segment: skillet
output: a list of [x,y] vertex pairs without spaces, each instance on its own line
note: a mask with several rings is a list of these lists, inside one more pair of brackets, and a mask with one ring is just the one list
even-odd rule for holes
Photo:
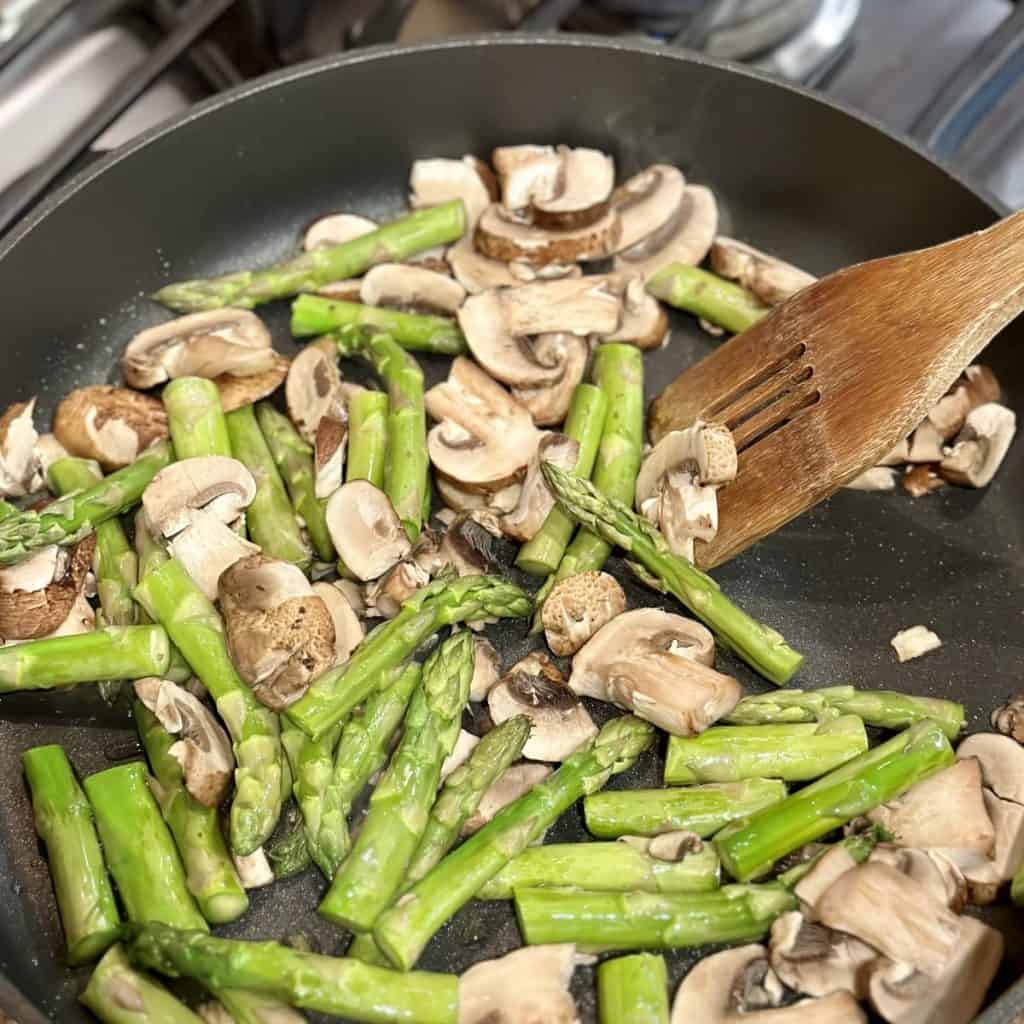
[[[488,152],[496,144],[535,142],[594,146],[614,154],[620,179],[655,161],[678,164],[690,180],[711,185],[722,207],[723,229],[819,274],[852,262],[934,243],[987,224],[1002,210],[906,140],[819,97],[740,68],[669,50],[576,37],[526,38],[505,36],[360,52],[287,71],[218,96],[106,158],[50,198],[0,245],[0,407],[37,393],[41,423],[64,393],[85,383],[114,381],[118,354],[130,335],[168,315],[144,297],[163,283],[267,263],[295,249],[303,227],[325,212],[347,210],[385,218],[402,208],[410,163],[416,158]],[[844,491],[715,573],[724,588],[756,617],[778,628],[808,658],[797,682],[806,688],[846,681],[956,699],[967,705],[969,730],[985,729],[990,709],[1018,687],[1024,666],[1021,595],[1024,578],[1024,445],[1016,444],[992,486],[982,491],[949,489],[925,499]],[[66,695],[0,699],[0,1008],[24,1024],[91,1020],[74,1002],[87,974],[60,964],[61,934],[46,866],[35,837],[18,755],[33,743],[61,742],[81,775],[139,753],[125,707],[106,708],[86,689]],[[222,933],[251,939],[305,933],[320,952],[338,953],[344,937],[313,914],[322,882],[311,872],[255,893],[251,913]],[[469,906],[435,938],[420,965],[456,972],[519,944],[510,907],[490,902]],[[715,344],[693,322],[678,316],[669,346],[645,359],[649,398]],[[1024,340],[1024,321],[1008,329],[986,353],[1013,407],[1023,408],[1024,362],[1014,351]],[[996,996],[1024,972],[1024,933],[1019,912],[1006,904],[985,913],[1007,936],[1007,957],[992,989]],[[898,666],[887,643],[897,629],[925,622],[946,641],[939,653]],[[625,788],[659,783],[660,750],[612,785]],[[528,649],[521,622],[492,635],[508,664]],[[285,303],[263,308],[279,349],[292,352]],[[578,969],[574,985],[583,1020],[595,1021],[592,971]],[[559,842],[586,837],[576,808],[551,831]],[[1023,993],[1015,992],[984,1016],[986,1024],[1013,1020]],[[633,605],[667,603],[637,585],[615,564]],[[696,957],[681,951],[668,957],[673,987]],[[755,692],[767,686],[724,654],[725,667]],[[423,360],[429,383],[445,375],[447,359]]]

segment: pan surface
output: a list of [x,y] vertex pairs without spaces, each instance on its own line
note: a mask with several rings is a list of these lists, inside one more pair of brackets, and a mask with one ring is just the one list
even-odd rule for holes
[[[497,144],[544,142],[595,146],[615,154],[620,179],[654,161],[678,164],[690,180],[712,186],[724,212],[722,229],[820,274],[853,262],[940,241],[991,222],[992,204],[902,140],[819,98],[741,70],[673,52],[578,39],[499,38],[357,54],[299,69],[217,98],[114,155],[54,197],[0,248],[3,365],[0,407],[38,393],[41,423],[62,395],[79,384],[114,380],[117,356],[132,333],[168,315],[144,296],[168,281],[265,263],[294,250],[303,228],[319,214],[344,210],[382,217],[400,211],[411,161],[419,157],[486,153]],[[1017,444],[991,487],[979,492],[950,488],[923,500],[845,491],[715,573],[724,589],[808,656],[797,682],[809,688],[841,681],[958,699],[966,704],[970,729],[986,728],[990,709],[1018,687],[1024,665],[1020,593],[1024,582],[1024,445]],[[125,710],[102,708],[90,692],[0,700],[0,885],[0,969],[50,1021],[90,1020],[73,1002],[88,974],[60,964],[61,934],[45,862],[36,842],[19,762],[20,751],[35,743],[62,742],[81,775],[138,753]],[[321,879],[312,872],[253,894],[253,911],[224,934],[277,939],[302,931],[322,953],[342,950],[345,937],[315,917]],[[430,945],[421,966],[456,971],[519,944],[514,918],[505,903],[468,906]],[[679,317],[669,346],[645,359],[649,398],[715,343],[692,322]],[[1009,405],[1021,408],[1024,361],[1013,353],[1024,340],[1024,322],[1006,331],[985,355],[1004,385]],[[898,666],[887,641],[898,629],[925,623],[945,640],[941,651]],[[1024,969],[1024,930],[1005,905],[987,916],[1007,933],[1008,954],[993,991],[1003,991]],[[529,647],[522,622],[493,635],[508,664]],[[660,750],[613,786],[657,785]],[[284,303],[265,309],[278,349],[292,351]],[[575,979],[583,1020],[595,1020],[592,970]],[[584,839],[581,816],[575,808],[551,831],[550,839]],[[672,604],[635,585],[615,564],[633,604]],[[755,692],[766,686],[725,654],[721,660]],[[682,953],[669,956],[673,986],[694,958]],[[31,1024],[29,1013],[10,1002],[0,984],[0,1006]],[[447,360],[424,360],[431,381],[445,374]]]

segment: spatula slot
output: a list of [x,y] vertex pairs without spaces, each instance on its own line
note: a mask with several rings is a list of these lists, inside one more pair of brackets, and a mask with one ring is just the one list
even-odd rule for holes
[[735,416],[734,406],[740,409],[745,408],[764,394],[770,395],[788,382],[790,376],[785,372],[799,361],[806,351],[806,344],[798,343],[780,357],[760,369],[735,387],[728,391],[704,411],[702,418],[717,422],[727,422],[730,417]]
[[[759,441],[792,422],[799,413],[815,405],[820,401],[821,393],[817,388],[806,386],[797,386],[780,394],[768,405],[733,429],[733,435],[738,453],[742,454]],[[812,371],[808,368],[800,380],[801,385],[811,379]]]

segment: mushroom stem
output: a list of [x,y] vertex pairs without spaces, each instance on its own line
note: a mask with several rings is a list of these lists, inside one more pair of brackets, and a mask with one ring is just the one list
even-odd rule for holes
[[70,964],[81,964],[95,959],[117,938],[120,919],[89,805],[63,749],[57,745],[31,747],[22,754],[22,764],[30,788],[36,831],[45,844]]
[[727,827],[714,841],[723,865],[733,877],[743,881],[762,875],[780,858],[903,792],[916,782],[953,763],[955,756],[940,726],[933,721],[921,721],[885,743],[862,754],[783,800]]
[[530,945],[568,942],[590,952],[610,950],[689,948],[717,942],[732,942],[757,939],[767,933],[776,917],[797,907],[797,898],[781,886],[769,885],[730,885],[708,893],[617,893],[555,888],[519,889],[514,894],[516,914],[525,942]]
[[389,402],[387,395],[379,391],[365,390],[353,396],[349,403],[349,443],[347,459],[346,481],[365,480],[383,490],[387,453]]
[[600,1013],[600,1024],[669,1024],[668,980],[664,957],[654,954],[636,954],[603,961],[597,969],[598,1004]]
[[220,828],[217,809],[200,804],[186,790],[181,766],[170,752],[175,740],[140,700],[134,700],[133,716],[155,780],[154,795],[177,847],[185,873],[186,884],[206,920],[215,925],[237,920],[248,909],[249,901],[228,851]]
[[673,263],[656,272],[647,283],[647,290],[656,297],[679,309],[686,311],[734,333],[742,333],[770,311],[770,307],[764,305],[749,291],[710,272],[680,263]]
[[154,295],[155,300],[178,312],[195,312],[229,306],[250,309],[257,305],[316,289],[325,284],[358,276],[378,262],[401,262],[428,249],[458,240],[466,230],[466,211],[460,199],[416,211],[366,234],[334,246],[320,247],[264,269],[236,272],[210,279],[191,280],[166,286]]
[[[608,408],[608,401],[601,389],[588,383],[576,386],[564,428],[565,435],[579,443],[579,449],[575,466],[571,473],[589,480],[593,469]],[[530,575],[543,576],[554,572],[558,567],[575,528],[575,523],[561,508],[553,507],[537,533],[522,546],[516,560],[517,567]]]
[[232,453],[225,417],[221,404],[219,389],[213,381],[202,377],[180,377],[167,384],[161,396],[168,418],[168,424],[177,460],[217,455],[231,457]]

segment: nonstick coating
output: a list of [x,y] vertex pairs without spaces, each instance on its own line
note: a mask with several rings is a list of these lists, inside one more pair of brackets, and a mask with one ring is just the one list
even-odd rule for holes
[[[0,252],[0,308],[3,312],[0,406],[37,393],[42,422],[63,393],[85,383],[116,380],[116,357],[133,332],[168,315],[144,297],[167,281],[262,264],[293,251],[304,227],[317,216],[340,209],[386,217],[401,210],[413,159],[487,152],[497,144],[540,142],[595,146],[615,154],[620,179],[654,161],[678,164],[690,180],[712,185],[722,207],[723,229],[820,274],[850,263],[944,240],[992,221],[993,206],[905,142],[820,99],[748,72],[673,52],[564,38],[528,40],[506,37],[401,50],[377,50],[300,69],[219,97],[115,155],[50,201]],[[843,492],[715,573],[725,590],[757,617],[779,629],[808,659],[797,682],[809,688],[842,681],[964,701],[972,730],[986,727],[990,709],[1019,686],[1023,668],[1021,607],[1024,446],[1018,442],[992,486],[982,492],[949,488],[928,498]],[[82,775],[137,752],[124,712],[103,709],[88,691],[73,694],[0,700],[0,771],[7,782],[1,794],[0,877],[8,891],[0,906],[0,968],[49,1019],[72,1022],[90,1019],[73,1003],[88,974],[60,964],[61,936],[47,869],[34,835],[19,753],[34,743],[62,742]],[[312,912],[323,886],[313,872],[253,894],[253,911],[225,933],[250,938],[306,933],[321,952],[339,952],[344,938]],[[430,945],[421,966],[453,972],[518,945],[515,921],[506,903],[468,906]],[[649,398],[715,344],[693,321],[679,317],[668,347],[646,358]],[[1013,406],[1021,406],[1024,363],[1012,353],[1024,333],[1018,324],[987,351]],[[945,640],[941,651],[899,666],[888,643],[894,632],[917,623],[928,624]],[[1024,969],[1024,946],[1013,909],[1005,905],[988,916],[1007,931],[1009,953],[994,991],[1005,989]],[[528,649],[522,622],[493,631],[507,663]],[[657,785],[661,751],[613,786]],[[584,1020],[595,1020],[592,970],[577,971],[575,984]],[[278,348],[291,352],[285,304],[266,309]],[[552,830],[551,839],[584,839],[580,813],[575,809]],[[758,692],[766,685],[724,654],[719,663]],[[631,602],[674,606],[626,579]],[[681,952],[668,956],[675,984],[694,958]],[[444,375],[446,360],[423,361],[432,381]]]

